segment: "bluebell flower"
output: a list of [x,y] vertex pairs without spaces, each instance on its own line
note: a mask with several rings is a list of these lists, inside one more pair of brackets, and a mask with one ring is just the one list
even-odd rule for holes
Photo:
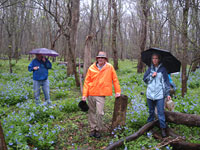
[[45,128],[49,126],[47,125],[42,126]]
[[51,132],[55,134],[57,132],[54,130]]
[[51,117],[49,118],[54,119],[54,116],[52,115],[49,116]]
[[147,134],[148,137],[151,137],[152,135],[151,131],[150,133],[149,131]]
[[39,140],[44,140],[44,138],[42,137],[40,137]]
[[9,142],[9,145],[12,146],[14,144],[11,142]]

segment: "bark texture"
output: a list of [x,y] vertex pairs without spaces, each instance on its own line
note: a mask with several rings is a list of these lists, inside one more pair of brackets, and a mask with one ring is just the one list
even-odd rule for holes
[[7,150],[7,148],[4,136],[3,131],[1,124],[1,121],[0,123],[0,150]]
[[90,35],[89,34],[86,38],[85,45],[84,56],[84,60],[83,75],[84,79],[85,78],[87,71],[91,64],[91,56],[92,42],[92,38],[94,38]]
[[199,115],[191,114],[180,113],[178,112],[165,111],[165,113],[166,121],[171,123],[180,124],[181,124],[189,126],[195,126],[199,127],[200,125],[200,117]]
[[113,129],[119,125],[121,126],[125,125],[126,117],[126,113],[128,101],[128,97],[125,95],[121,95],[120,97],[116,98],[114,108],[112,123],[112,129]]
[[117,45],[116,41],[117,43],[117,20],[118,22],[117,13],[117,4],[115,0],[112,0],[112,7],[114,11],[113,16],[112,32],[112,44],[113,58],[114,66],[115,70],[118,70],[118,56]]

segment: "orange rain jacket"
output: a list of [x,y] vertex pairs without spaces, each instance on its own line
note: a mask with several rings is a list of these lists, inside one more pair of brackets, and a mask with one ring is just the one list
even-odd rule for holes
[[110,63],[106,63],[100,71],[95,63],[90,66],[87,73],[84,84],[83,91],[83,96],[87,96],[85,97],[92,96],[112,96],[112,83],[114,84],[115,92],[120,94],[121,92],[121,91],[118,79],[115,71],[113,67]]

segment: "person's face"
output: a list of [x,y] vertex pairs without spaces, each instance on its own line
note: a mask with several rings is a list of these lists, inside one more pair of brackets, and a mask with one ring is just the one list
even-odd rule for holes
[[97,60],[98,64],[101,66],[105,64],[106,60],[105,58],[101,57],[100,56]]
[[37,53],[36,58],[39,60],[41,60],[43,56],[44,55],[38,54]]
[[153,55],[152,58],[152,62],[154,66],[158,66],[159,62],[159,59],[157,55]]

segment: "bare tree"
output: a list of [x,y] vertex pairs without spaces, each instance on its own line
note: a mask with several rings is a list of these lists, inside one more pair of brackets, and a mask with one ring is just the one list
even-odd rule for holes
[[168,1],[169,5],[169,8],[167,10],[169,21],[168,26],[169,24],[169,51],[172,51],[174,46],[173,44],[174,36],[174,28],[172,24],[172,23],[174,19],[173,5],[173,1],[171,0]]
[[193,31],[191,32],[193,36],[191,37],[193,38],[192,41],[194,41],[195,45],[193,44],[194,53],[193,54],[192,68],[191,71],[194,72],[195,72],[198,66],[199,64],[200,66],[200,49],[199,51],[200,43],[200,36],[199,38],[200,31],[200,27],[199,23],[200,25],[199,14],[199,9],[200,1],[198,0],[192,0],[192,6],[193,4],[192,11],[192,19],[193,25],[192,23],[193,28],[192,26]]
[[188,80],[187,73],[187,60],[188,56],[187,58],[188,44],[188,16],[189,12],[190,0],[186,0],[184,1],[179,1],[181,6],[183,7],[183,12],[182,29],[182,39],[181,37],[182,43],[182,61],[181,59],[182,65],[182,75],[181,73],[182,81],[182,96],[184,96],[186,94],[187,90],[187,78]]
[[7,150],[7,148],[4,136],[3,131],[3,129],[1,125],[1,121],[0,123],[0,149],[3,150]]
[[[143,52],[144,51],[146,46],[147,32],[147,24],[148,20],[149,8],[150,10],[149,5],[149,0],[141,0],[140,2],[141,8],[142,6],[142,11],[141,26],[141,33],[140,37],[141,41],[140,46],[140,52]],[[139,57],[138,60],[137,72],[140,73],[142,73],[144,70],[144,65],[141,59],[141,57]]]
[[124,44],[122,32],[122,28],[123,16],[123,11],[122,6],[123,8],[122,0],[117,1],[119,2],[118,17],[118,26],[119,40],[119,44],[120,42],[119,47],[120,48],[119,51],[120,52],[119,55],[120,59],[122,59],[123,61],[124,57]]
[[[68,14],[65,14],[61,13],[60,5],[61,5],[58,0],[54,0],[56,1],[49,1],[46,6],[45,4],[40,2],[35,2],[39,5],[51,16],[57,25],[61,34],[63,34],[66,39],[68,46],[67,45],[68,51],[68,61],[67,74],[69,75],[73,74],[75,75],[76,85],[79,86],[80,86],[79,78],[78,73],[76,69],[76,58],[75,53],[76,49],[77,37],[77,31],[79,19],[80,11],[80,0],[71,0],[68,2],[61,2],[61,3],[68,8],[64,10],[67,10]],[[53,10],[52,11],[52,6],[55,9]]]
[[85,42],[84,57],[84,62],[83,73],[83,77],[85,77],[88,69],[91,64],[91,56],[92,46],[93,32],[92,34],[93,30],[93,17],[94,13],[93,15],[94,9],[94,0],[91,0],[91,12],[90,10],[91,14],[90,14],[89,29],[88,36],[86,38]]
[[113,15],[112,32],[112,48],[113,56],[114,66],[115,70],[118,70],[118,56],[116,39],[117,37],[117,20],[118,22],[117,13],[117,4],[115,0],[112,0]]
[[10,5],[10,7],[4,7],[4,17],[5,15],[4,23],[7,33],[8,36],[7,41],[8,44],[6,48],[7,48],[7,53],[9,60],[9,65],[10,73],[14,72],[13,71],[12,66],[12,58],[14,55],[14,34],[16,30],[17,26],[16,20],[17,14],[17,6],[12,4],[16,2],[11,0],[10,0],[8,1],[7,1],[6,5]]
[[78,73],[76,69],[76,60],[75,53],[77,41],[77,31],[79,19],[80,11],[80,0],[70,0],[70,2],[68,6],[70,14],[70,18],[69,23],[70,31],[69,35],[65,34],[64,34],[67,39],[68,42],[69,54],[71,57],[72,64],[73,70],[74,76],[75,74],[76,86],[79,87],[80,85],[80,83]]

